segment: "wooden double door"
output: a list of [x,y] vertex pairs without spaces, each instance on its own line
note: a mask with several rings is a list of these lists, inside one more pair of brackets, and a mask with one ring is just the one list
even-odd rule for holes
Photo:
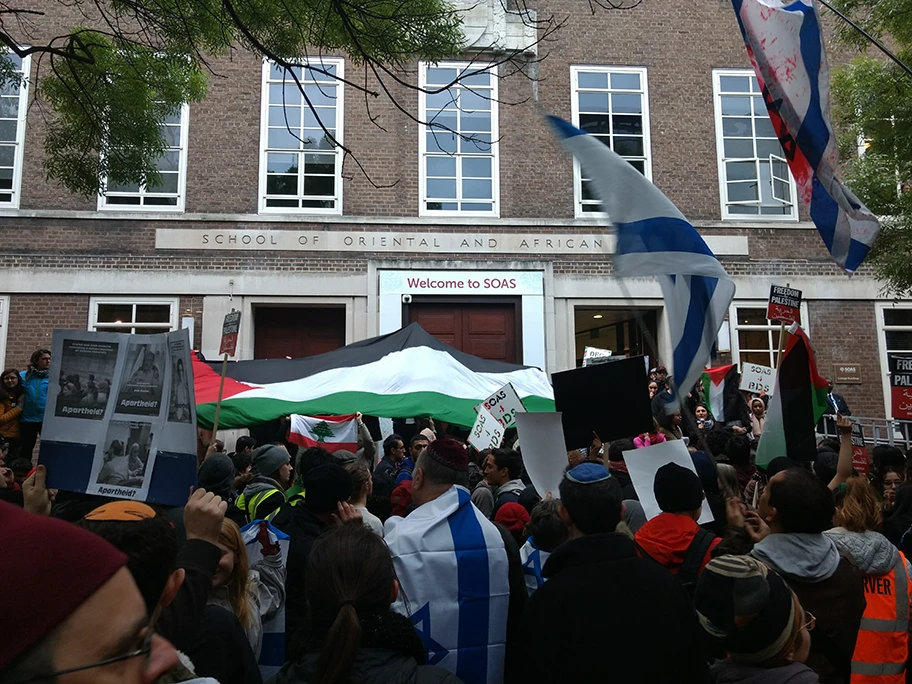
[[443,342],[461,351],[487,359],[512,363],[522,363],[522,357],[519,344],[521,336],[518,330],[518,302],[506,301],[493,303],[448,301],[418,301],[407,305],[406,322],[417,322],[429,333]]
[[254,309],[254,359],[302,358],[316,355],[335,350],[345,345],[345,309],[340,307],[280,307],[265,306]]

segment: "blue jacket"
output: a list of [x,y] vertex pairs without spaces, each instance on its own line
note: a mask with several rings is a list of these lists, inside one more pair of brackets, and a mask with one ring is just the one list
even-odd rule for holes
[[24,399],[23,408],[19,422],[41,422],[43,421],[47,397],[49,381],[49,377],[30,376],[29,371],[23,371],[19,373],[24,386]]

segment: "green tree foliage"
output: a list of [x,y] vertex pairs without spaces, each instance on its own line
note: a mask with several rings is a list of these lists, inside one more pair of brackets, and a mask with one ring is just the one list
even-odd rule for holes
[[[209,59],[227,56],[232,50],[246,49],[284,65],[327,52],[344,52],[352,63],[363,65],[385,91],[384,79],[403,81],[398,69],[415,59],[435,61],[458,54],[463,46],[461,15],[445,0],[113,0],[91,3],[93,15],[83,11],[89,21],[46,43],[34,42],[25,27],[42,23],[51,14],[72,15],[68,8],[83,4],[64,0],[42,0],[40,10],[4,8],[0,28],[0,40],[19,56],[35,55],[38,63],[38,93],[48,126],[45,153],[45,172],[76,193],[95,195],[106,177],[116,184],[155,183],[159,177],[154,164],[166,146],[160,126],[184,104],[205,99]],[[8,86],[19,77],[6,60],[0,60],[0,85]]]
[[[912,293],[912,151],[912,77],[878,51],[863,35],[839,19],[839,38],[844,43],[861,50],[863,55],[834,71],[832,82],[834,121],[838,130],[841,159],[846,163],[846,182],[869,208],[882,218],[882,231],[867,259],[889,295],[901,297]],[[833,0],[833,4],[875,37],[887,43],[904,63],[912,65],[912,0]]]

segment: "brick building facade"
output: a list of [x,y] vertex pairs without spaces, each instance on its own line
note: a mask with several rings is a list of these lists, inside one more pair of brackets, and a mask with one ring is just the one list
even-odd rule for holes
[[[239,358],[311,355],[394,329],[413,319],[466,351],[560,371],[578,363],[585,344],[667,360],[669,351],[659,287],[647,278],[621,284],[611,276],[610,241],[572,161],[560,149],[538,114],[542,108],[599,134],[653,180],[698,228],[735,280],[738,293],[718,343],[722,359],[771,364],[779,333],[761,314],[771,285],[790,285],[804,292],[804,316],[823,373],[831,375],[835,363],[860,366],[862,383],[837,386],[857,415],[888,416],[886,351],[912,350],[912,303],[885,300],[864,268],[850,280],[832,262],[801,207],[756,105],[746,54],[729,4],[715,0],[680,2],[646,0],[633,10],[590,12],[587,3],[556,0],[535,3],[538,16],[566,17],[565,25],[538,49],[536,103],[530,78],[506,65],[463,90],[451,89],[441,101],[401,86],[392,92],[420,120],[457,121],[470,142],[431,132],[383,98],[368,103],[357,90],[315,78],[310,90],[365,170],[325,145],[302,109],[295,109],[270,66],[247,52],[214,61],[208,99],[190,106],[170,125],[174,143],[160,188],[110,188],[107,199],[78,197],[43,177],[43,119],[23,91],[13,140],[14,162],[2,175],[0,215],[0,356],[7,366],[23,367],[34,347],[48,346],[54,328],[154,331],[192,326],[195,346],[211,357],[217,352],[222,316],[233,308],[243,311]],[[51,36],[80,21],[62,9],[41,29]],[[272,117],[305,117],[296,139],[289,141]],[[357,83],[365,75],[340,55],[325,60]],[[412,77],[426,85],[448,73],[418,64]],[[639,333],[638,318],[652,331],[657,347]],[[489,29],[496,34],[498,17],[492,0]],[[436,69],[461,69],[464,62],[440,63]]]

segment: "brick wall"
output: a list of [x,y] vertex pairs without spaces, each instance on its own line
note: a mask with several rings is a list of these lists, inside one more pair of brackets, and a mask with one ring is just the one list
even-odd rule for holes
[[873,302],[861,301],[816,300],[808,303],[811,340],[816,350],[818,369],[824,377],[833,378],[833,364],[849,362],[861,364],[863,383],[859,385],[835,385],[835,392],[843,395],[854,415],[873,417],[884,417],[884,400],[877,334],[876,314]]
[[85,295],[51,294],[34,295],[12,294],[10,300],[5,366],[25,369],[33,351],[39,348],[50,348],[54,329],[86,330],[88,325],[89,305],[89,297]]

